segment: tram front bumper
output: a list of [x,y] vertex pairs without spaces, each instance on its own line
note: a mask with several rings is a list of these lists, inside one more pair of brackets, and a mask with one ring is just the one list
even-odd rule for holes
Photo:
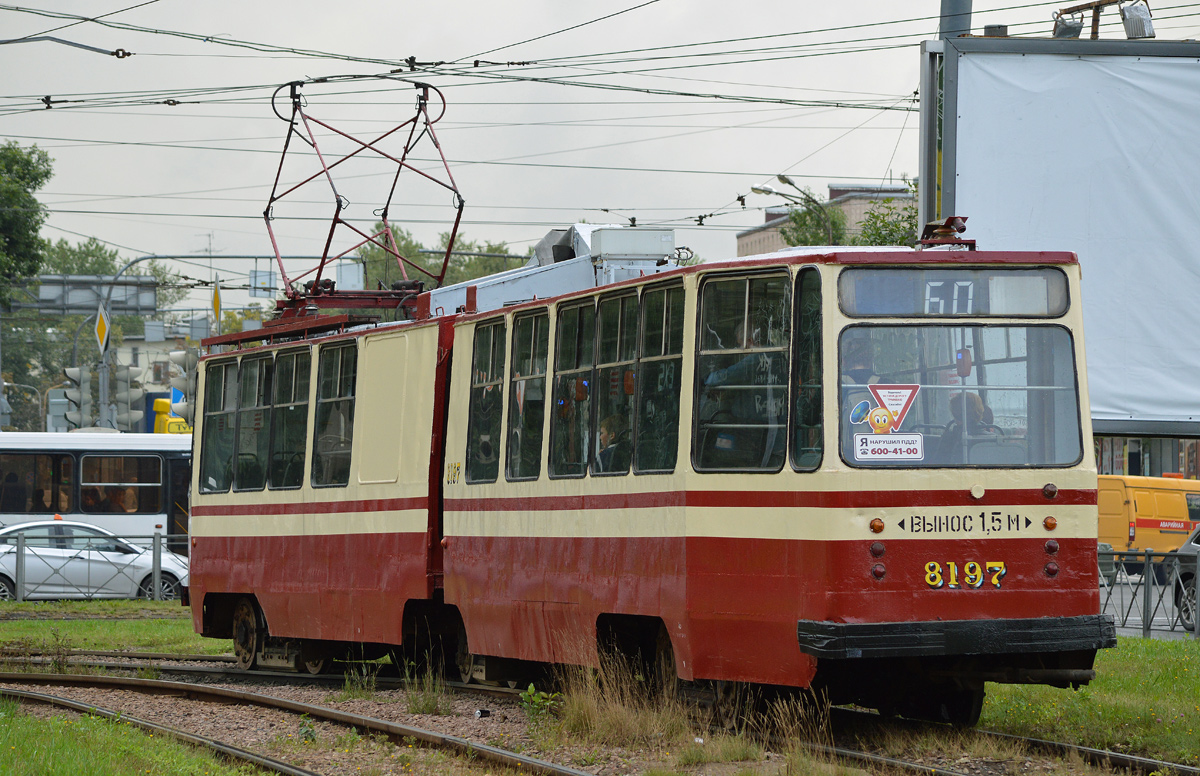
[[1089,651],[1116,646],[1116,631],[1113,616],[1096,614],[1071,617],[875,623],[846,623],[800,620],[797,627],[800,650],[819,659],[842,659],[907,657]]

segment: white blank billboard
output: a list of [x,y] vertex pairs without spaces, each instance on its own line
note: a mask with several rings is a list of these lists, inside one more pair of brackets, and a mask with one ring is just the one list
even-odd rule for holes
[[[1083,300],[1091,412],[1098,433],[1195,433],[1200,427],[1200,351],[1193,340],[1200,331],[1200,68],[1200,46],[1148,43],[1099,46],[1093,41],[963,41],[946,41],[941,215],[969,216],[967,233],[981,249],[1068,250],[1078,254],[1083,271]],[[922,168],[922,184],[937,177],[936,170]],[[1194,56],[1163,56],[1182,49],[1192,49]],[[939,156],[926,150],[925,160]]]

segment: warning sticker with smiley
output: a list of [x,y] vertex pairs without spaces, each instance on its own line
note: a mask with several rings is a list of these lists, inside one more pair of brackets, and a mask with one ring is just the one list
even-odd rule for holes
[[854,434],[854,456],[856,460],[866,461],[895,460],[923,460],[923,433],[897,433],[901,426],[921,387],[915,384],[873,384],[867,386],[878,405],[873,406],[865,399],[852,408],[849,419],[851,424],[865,424],[870,426],[871,433]]

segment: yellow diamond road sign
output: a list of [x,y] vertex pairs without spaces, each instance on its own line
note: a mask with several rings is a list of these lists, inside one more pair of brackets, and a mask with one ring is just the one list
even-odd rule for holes
[[221,310],[221,297],[219,275],[214,284],[212,296],[212,306],[214,317],[215,328],[219,331]]
[[102,354],[106,352],[110,329],[110,322],[108,312],[103,304],[101,304],[96,315],[95,333],[99,348]]

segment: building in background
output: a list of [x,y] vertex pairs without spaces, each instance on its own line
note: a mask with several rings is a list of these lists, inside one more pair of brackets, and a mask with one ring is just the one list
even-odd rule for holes
[[[829,199],[822,204],[826,207],[836,207],[846,215],[847,233],[851,240],[860,233],[863,220],[871,206],[886,199],[909,200],[914,196],[907,184],[868,184],[864,185],[829,185]],[[788,206],[774,206],[766,208],[764,224],[737,233],[737,256],[749,256],[781,250],[788,247],[780,232],[781,227],[788,223]]]

